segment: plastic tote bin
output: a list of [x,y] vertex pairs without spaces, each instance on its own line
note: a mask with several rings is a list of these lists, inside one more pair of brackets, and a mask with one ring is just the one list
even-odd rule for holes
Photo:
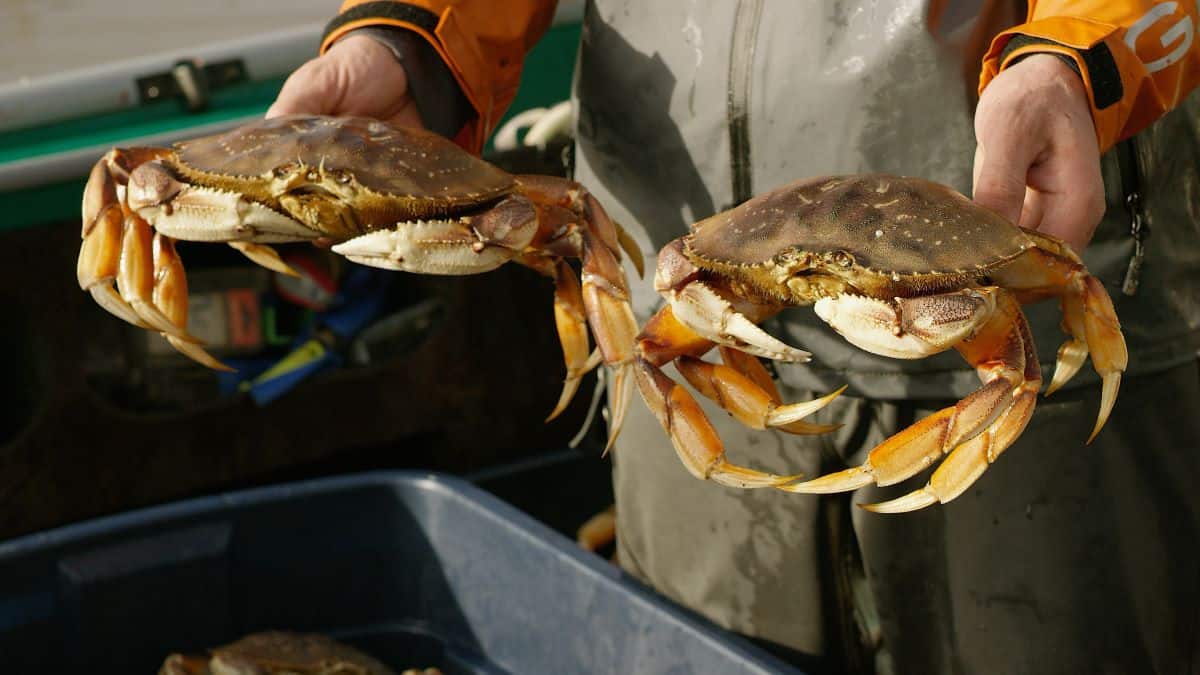
[[153,673],[169,652],[201,650],[260,630],[277,629],[321,632],[357,646],[396,668],[439,666],[447,675],[462,673],[791,673],[795,670],[653,594],[611,566],[508,505],[458,478],[390,471],[317,480],[198,499],[95,520],[0,544],[0,669],[4,672]]

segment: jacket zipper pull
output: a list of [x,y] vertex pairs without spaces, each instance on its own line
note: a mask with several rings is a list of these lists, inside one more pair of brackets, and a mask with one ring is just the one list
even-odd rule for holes
[[1134,243],[1133,253],[1129,260],[1122,287],[1123,295],[1132,296],[1136,294],[1140,283],[1141,272],[1144,260],[1144,239],[1148,235],[1141,209],[1139,193],[1135,191],[1128,194],[1126,198],[1126,207],[1130,215],[1130,233]]
[[1117,144],[1116,149],[1122,187],[1125,197],[1125,206],[1130,219],[1130,235],[1133,240],[1134,249],[1129,261],[1122,285],[1122,293],[1127,296],[1135,295],[1139,287],[1142,268],[1144,263],[1145,241],[1149,234],[1149,228],[1145,220],[1141,203],[1140,190],[1141,179],[1138,164],[1134,137]]

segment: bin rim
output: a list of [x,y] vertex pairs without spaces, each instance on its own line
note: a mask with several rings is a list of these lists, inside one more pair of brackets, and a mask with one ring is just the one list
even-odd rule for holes
[[648,611],[660,612],[709,641],[715,649],[729,653],[744,662],[771,673],[801,672],[737,634],[723,629],[696,612],[677,603],[614,565],[579,547],[574,542],[515,507],[461,477],[444,472],[409,470],[376,470],[273,484],[190,498],[94,518],[0,542],[0,575],[5,564],[22,556],[72,544],[86,545],[88,540],[114,536],[129,530],[150,528],[179,519],[197,520],[218,515],[225,510],[287,501],[299,497],[337,493],[352,489],[395,486],[405,484],[456,499],[490,521],[503,522],[524,541],[565,559],[581,573],[610,589],[629,594],[629,600]]

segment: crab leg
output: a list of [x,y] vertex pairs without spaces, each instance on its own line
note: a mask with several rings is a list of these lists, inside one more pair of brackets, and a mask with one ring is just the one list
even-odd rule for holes
[[1059,296],[1063,315],[1062,329],[1069,337],[1059,349],[1055,371],[1046,394],[1055,392],[1074,376],[1090,352],[1093,367],[1103,380],[1101,403],[1096,423],[1088,439],[1089,444],[1106,422],[1115,403],[1122,375],[1128,363],[1127,349],[1111,299],[1101,282],[1089,273],[1065,244],[1044,235],[1030,233],[1040,247],[1031,249],[994,275],[997,281],[1015,291],[1022,303]]
[[[906,511],[953,499],[978,478],[990,463],[1017,438],[1030,417],[1041,377],[1026,321],[1014,296],[1004,289],[989,287],[970,291],[978,296],[978,307],[984,309],[983,315],[965,311],[962,320],[976,325],[972,336],[954,346],[976,369],[984,385],[953,406],[938,411],[898,433],[872,449],[862,466],[779,488],[790,492],[825,493],[848,491],[874,483],[881,486],[893,485],[914,475],[948,452],[951,456],[936,470],[926,488],[891,502],[865,507],[880,512]],[[895,316],[896,321],[902,325],[915,317]],[[860,335],[860,342],[871,344]]]
[[113,286],[121,272],[124,252],[124,232],[128,215],[121,202],[117,187],[126,185],[132,165],[161,156],[148,148],[135,148],[130,150],[111,150],[94,165],[85,188],[82,205],[82,242],[77,265],[77,278],[81,288],[90,293],[101,307],[129,323],[144,328],[151,327]]
[[674,382],[657,367],[639,358],[636,371],[638,385],[644,399],[669,435],[681,461],[692,475],[702,480],[711,480],[725,486],[743,488],[755,488],[779,486],[793,481],[800,477],[771,474],[731,464],[725,461],[723,443],[694,398],[680,385]]
[[563,351],[566,368],[563,390],[555,407],[545,421],[550,422],[564,411],[576,392],[582,377],[601,362],[599,349],[589,352],[589,344],[586,313],[577,277],[565,260],[543,257],[525,256],[519,262],[539,271],[555,281],[554,310],[557,330]]
[[1011,406],[991,425],[978,435],[955,448],[932,475],[927,485],[904,496],[881,503],[862,505],[865,509],[879,513],[899,513],[926,507],[936,502],[945,503],[957,497],[979,478],[989,465],[1019,437],[1032,417],[1042,380],[1038,361],[1029,327],[1022,314],[1018,314],[1020,334],[1024,351],[1024,382],[1014,390]]
[[[153,263],[156,282],[153,289],[152,298],[154,305],[169,319],[172,324],[181,328],[186,327],[188,318],[188,295],[186,274],[182,262],[175,249],[173,240],[160,233],[156,233],[153,242]],[[195,342],[183,340],[172,334],[162,333],[169,343],[179,351],[205,366],[217,370],[232,371],[233,369],[216,359]]]
[[228,244],[243,254],[252,261],[266,269],[294,277],[300,276],[293,268],[283,261],[278,252],[270,246],[246,241],[233,241]]
[[[581,260],[581,286],[583,305],[594,339],[605,363],[612,371],[612,402],[608,441],[605,451],[611,448],[622,427],[632,393],[633,348],[638,329],[629,300],[629,290],[620,262],[622,244],[618,229],[598,202],[579,184],[563,179],[544,176],[518,176],[519,191],[535,203],[541,212],[538,247],[550,255],[577,257]],[[563,210],[571,212],[574,222],[558,225]]]
[[77,276],[81,287],[90,292],[102,307],[131,324],[160,332],[178,350],[209,367],[229,369],[199,347],[199,341],[186,332],[186,283],[182,266],[169,240],[158,235],[144,219],[120,200],[116,187],[127,183],[133,170],[143,163],[157,159],[167,151],[148,148],[110,151],[94,166],[85,189],[83,204],[83,238],[77,268]]
[[[746,426],[755,429],[775,427],[790,433],[803,434],[819,434],[837,429],[839,425],[818,425],[804,422],[803,418],[824,407],[844,391],[843,387],[823,397],[809,401],[787,405],[783,405],[778,391],[760,363],[750,357],[744,359],[730,356],[741,352],[722,346],[721,352],[725,365],[714,364],[689,356],[680,356],[675,362],[677,369],[697,391],[715,402]],[[766,376],[769,387],[763,385],[762,376]]]
[[794,481],[798,476],[775,475],[731,464],[726,461],[723,443],[708,418],[694,398],[686,389],[661,371],[660,365],[683,356],[701,356],[715,345],[693,331],[675,318],[672,307],[668,305],[660,310],[647,324],[639,337],[635,372],[642,397],[670,438],[680,460],[692,475],[702,480],[711,480],[730,487],[755,488],[778,486]]

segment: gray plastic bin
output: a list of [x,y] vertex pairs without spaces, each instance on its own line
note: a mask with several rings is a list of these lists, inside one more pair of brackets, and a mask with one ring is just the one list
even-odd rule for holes
[[463,673],[794,673],[799,672],[665,600],[512,507],[458,478],[390,471],[318,480],[203,498],[96,520],[0,544],[0,667],[6,672],[154,673],[167,653],[226,643],[250,632],[273,629],[322,632],[360,647],[397,668],[438,666],[448,675]]

